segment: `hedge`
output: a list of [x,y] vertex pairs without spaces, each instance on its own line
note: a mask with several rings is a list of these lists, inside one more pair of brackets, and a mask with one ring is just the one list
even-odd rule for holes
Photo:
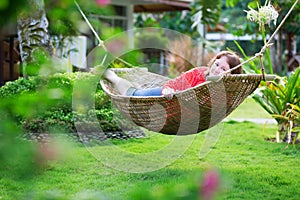
[[[77,135],[75,121],[78,120],[87,124],[91,121],[91,117],[96,116],[102,130],[104,131],[106,138],[118,138],[141,137],[145,133],[128,121],[123,119],[119,112],[115,110],[108,96],[102,91],[100,84],[98,84],[95,91],[86,91],[95,96],[95,109],[88,111],[87,114],[81,114],[73,110],[72,105],[73,92],[75,81],[80,81],[80,83],[86,83],[90,81],[95,81],[97,77],[91,73],[83,72],[69,73],[57,74],[47,77],[36,76],[27,78],[20,78],[12,82],[8,82],[2,87],[0,87],[0,97],[2,101],[1,108],[2,117],[5,116],[16,121],[25,133],[45,133],[58,132],[71,133]],[[119,126],[121,122],[122,128]],[[130,135],[133,131],[135,133]]]

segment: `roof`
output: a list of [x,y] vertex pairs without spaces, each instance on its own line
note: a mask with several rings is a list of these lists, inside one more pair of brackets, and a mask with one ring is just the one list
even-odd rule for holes
[[190,0],[153,0],[135,1],[133,0],[132,2],[134,5],[134,12],[156,12],[175,11],[190,10],[190,4],[194,1]]
[[288,65],[288,66],[292,65],[294,62],[298,62],[296,63],[300,64],[300,55],[299,54],[294,56],[289,60]]
[[135,13],[144,12],[149,12],[153,13],[157,12],[174,11],[190,10],[191,3],[195,2],[193,1],[195,0],[111,0],[112,5],[133,5],[134,11]]

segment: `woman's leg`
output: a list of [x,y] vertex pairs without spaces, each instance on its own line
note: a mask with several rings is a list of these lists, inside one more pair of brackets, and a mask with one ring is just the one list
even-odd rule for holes
[[136,89],[133,85],[133,84],[128,81],[127,80],[120,77],[112,71],[108,69],[104,74],[104,77],[113,84],[116,89],[118,90],[121,95],[132,96],[161,96],[162,94],[162,87],[153,88],[141,89]]
[[141,89],[137,89],[133,92],[132,96],[161,96],[162,94],[162,87],[156,87],[158,88],[153,88]]
[[117,90],[118,90],[121,95],[126,95],[127,92],[129,88],[133,88],[134,86],[128,81],[127,80],[120,77],[112,71],[108,69],[107,69],[104,74],[104,77],[112,83]]

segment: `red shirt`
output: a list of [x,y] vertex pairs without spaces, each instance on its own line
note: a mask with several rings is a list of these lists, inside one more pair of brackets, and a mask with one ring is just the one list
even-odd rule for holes
[[164,88],[168,87],[175,90],[175,92],[185,90],[189,88],[193,87],[202,83],[206,81],[206,77],[205,72],[209,69],[206,67],[197,67],[185,72],[176,78],[168,81],[163,85],[162,90],[164,90]]

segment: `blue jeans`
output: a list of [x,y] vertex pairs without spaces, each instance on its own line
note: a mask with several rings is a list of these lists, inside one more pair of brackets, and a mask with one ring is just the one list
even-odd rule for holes
[[141,89],[131,88],[128,90],[126,95],[129,96],[161,96],[162,94],[162,87],[155,87],[157,88],[153,88]]

